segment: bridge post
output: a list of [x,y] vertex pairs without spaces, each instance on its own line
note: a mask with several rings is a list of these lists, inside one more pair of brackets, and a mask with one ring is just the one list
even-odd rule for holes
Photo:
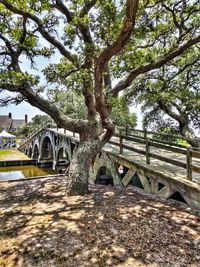
[[187,173],[187,179],[191,181],[192,181],[192,160],[191,151],[191,147],[189,147],[187,148],[186,159]]
[[146,164],[150,165],[150,154],[149,156],[150,152],[150,143],[148,139],[146,139]]
[[128,126],[125,127],[125,133],[127,137],[128,135]]
[[73,137],[75,137],[75,132],[73,132]]
[[147,131],[145,127],[144,130],[144,139],[147,139]]
[[58,161],[54,160],[53,161],[52,169],[55,171],[56,170],[57,162]]
[[123,154],[123,137],[120,133],[120,154]]

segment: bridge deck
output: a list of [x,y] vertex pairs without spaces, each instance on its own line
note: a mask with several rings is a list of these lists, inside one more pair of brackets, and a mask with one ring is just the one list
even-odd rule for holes
[[[157,159],[151,158],[150,161],[150,166],[154,168],[154,170],[163,174],[167,176],[170,176],[174,178],[180,178],[187,179],[187,176],[186,169],[183,168]],[[185,163],[186,163],[186,155],[178,154],[180,153],[173,152],[163,149],[152,147],[151,148],[151,153],[154,153],[158,155],[166,157],[170,159],[174,159],[180,162]],[[123,154],[122,156],[127,159],[135,162],[139,164],[144,164],[146,161],[146,156],[133,151],[127,150],[129,149],[125,149],[123,150]],[[124,140],[124,145],[128,145],[127,146],[136,148],[142,151],[145,151],[145,144],[140,144],[136,142]],[[112,153],[119,154],[119,146],[114,145],[109,143],[104,146],[104,150]],[[200,184],[200,174],[193,172],[192,176],[192,180],[199,184]],[[73,133],[68,131],[66,131],[65,135],[69,137],[78,141],[79,141],[79,137],[77,133],[73,138]],[[200,167],[200,159],[193,159],[193,164],[199,167]],[[61,134],[64,134],[64,130],[62,129],[50,129]],[[112,137],[111,141],[116,142],[119,144],[119,138],[117,137]]]

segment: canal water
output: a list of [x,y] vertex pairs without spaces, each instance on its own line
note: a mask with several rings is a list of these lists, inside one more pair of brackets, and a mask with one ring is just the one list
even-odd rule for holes
[[25,166],[16,166],[4,167],[0,167],[0,181],[6,181],[11,180],[22,179],[30,177],[44,176],[52,174],[56,174],[57,172],[52,170],[52,168],[41,168],[37,166],[33,165],[29,165]]

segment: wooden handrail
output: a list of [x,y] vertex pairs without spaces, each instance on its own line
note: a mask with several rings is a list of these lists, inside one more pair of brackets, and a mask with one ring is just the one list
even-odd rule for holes
[[35,131],[31,132],[31,134],[26,137],[20,145],[20,147],[21,147],[26,144],[27,141],[29,141],[36,135],[45,129],[52,126],[56,126],[52,124],[54,123],[52,122],[45,122],[39,127],[37,127],[37,129]]
[[[160,133],[152,131],[136,129],[134,128],[123,127],[117,126],[118,130],[119,128],[121,132],[124,131],[126,133],[132,131],[137,133],[141,133],[142,134],[141,138],[146,138],[144,139],[148,138],[148,134],[158,135],[161,136],[171,138],[182,140],[189,141],[199,141],[200,143],[200,138],[189,138],[177,135],[168,134],[164,133]],[[130,132],[129,135],[131,135]]]
[[[174,146],[166,145],[158,143],[153,142],[148,139],[145,140],[141,138],[137,137],[128,136],[121,134],[115,134],[114,136],[119,138],[119,143],[112,141],[107,142],[109,143],[118,146],[120,150],[120,154],[123,154],[123,149],[126,149],[146,156],[146,164],[150,165],[150,158],[154,158],[179,167],[183,168],[187,170],[187,179],[192,181],[192,173],[193,171],[199,173],[200,173],[200,167],[192,165],[192,157],[199,158],[200,160],[200,149],[195,148],[191,147],[185,148],[181,148]],[[184,155],[186,155],[186,161],[184,164],[184,162],[173,159],[153,153],[150,150],[151,147],[154,147]],[[145,146],[145,150],[143,150],[129,146],[124,144],[123,141],[131,141],[146,145]]]

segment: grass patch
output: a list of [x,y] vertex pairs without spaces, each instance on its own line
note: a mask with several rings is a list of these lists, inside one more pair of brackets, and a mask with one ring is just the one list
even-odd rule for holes
[[13,154],[13,151],[15,150],[0,150],[0,157],[2,155]]
[[18,160],[25,160],[29,159],[26,155],[17,150],[11,149],[3,149],[1,150],[0,151],[0,161]]

